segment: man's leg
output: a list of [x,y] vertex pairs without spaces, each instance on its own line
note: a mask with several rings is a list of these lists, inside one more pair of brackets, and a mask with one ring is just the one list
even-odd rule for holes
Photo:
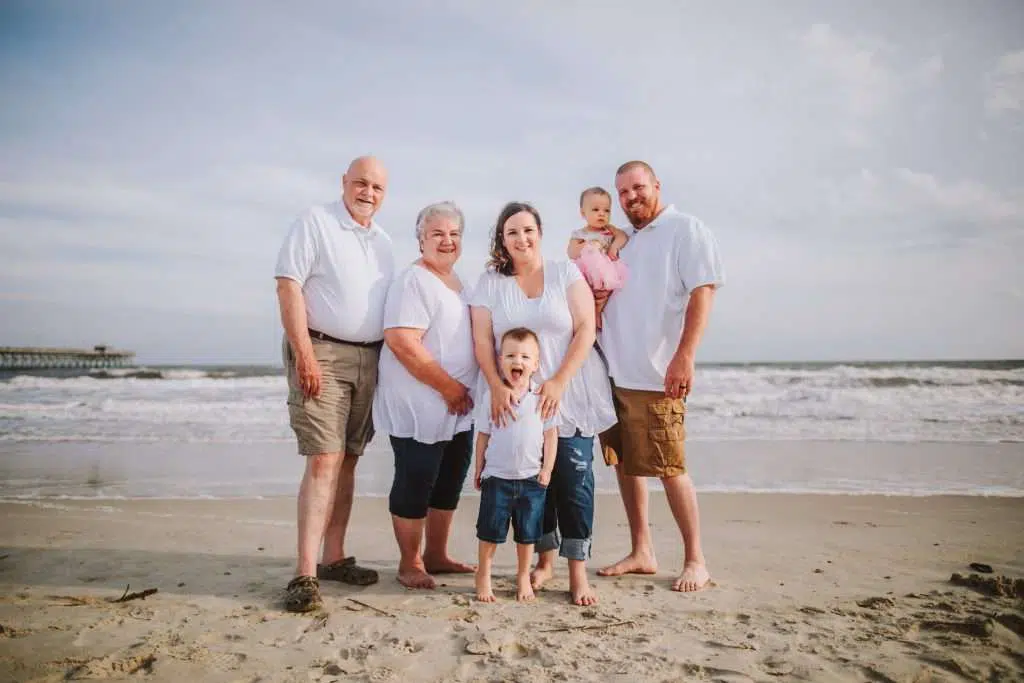
[[454,510],[430,508],[427,513],[426,524],[426,545],[423,556],[426,569],[431,573],[471,573],[475,571],[475,566],[457,561],[448,555],[448,545],[455,512]]
[[615,466],[620,494],[624,505],[630,529],[631,543],[631,551],[627,556],[613,564],[598,570],[598,576],[618,576],[629,573],[646,574],[655,574],[658,568],[649,525],[649,499],[647,485],[644,478],[625,474],[622,463]]
[[329,521],[323,536],[323,564],[328,565],[343,560],[346,556],[344,550],[345,538],[353,504],[355,480],[354,472],[359,458],[347,454],[342,460],[336,480],[336,487]]
[[299,490],[297,510],[298,515],[298,559],[295,576],[316,576],[317,557],[328,522],[328,517],[335,503],[335,495],[338,483],[341,460],[341,455],[336,453],[307,456],[305,469]]
[[699,510],[696,489],[689,474],[685,474],[663,478],[662,480],[668,502],[682,537],[685,548],[684,564],[680,576],[673,582],[672,589],[677,591],[690,592],[703,588],[710,579],[701,545]]

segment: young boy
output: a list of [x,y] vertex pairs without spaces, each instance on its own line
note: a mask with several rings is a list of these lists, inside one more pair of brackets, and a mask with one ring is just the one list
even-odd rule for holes
[[[625,264],[617,259],[619,251],[628,241],[627,234],[609,223],[611,210],[611,195],[601,187],[591,187],[582,192],[580,198],[580,212],[586,223],[584,227],[576,230],[571,234],[567,249],[567,255],[578,267],[593,290],[611,291],[622,287],[628,274]],[[596,323],[599,330],[602,326],[603,304],[598,307]]]
[[481,495],[477,526],[479,545],[479,564],[476,574],[477,599],[484,602],[496,601],[491,586],[491,564],[497,545],[506,541],[510,520],[517,549],[517,601],[529,601],[535,598],[529,574],[534,544],[541,538],[546,491],[554,465],[557,446],[558,416],[544,422],[540,415],[537,396],[531,389],[531,377],[539,367],[539,340],[534,332],[525,328],[514,328],[502,334],[498,364],[502,379],[513,391],[516,399],[515,418],[504,427],[490,424],[490,391],[485,392],[478,403],[475,425],[477,433],[474,483]]

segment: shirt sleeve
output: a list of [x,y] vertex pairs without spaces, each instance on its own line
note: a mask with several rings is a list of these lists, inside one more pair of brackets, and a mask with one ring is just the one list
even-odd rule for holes
[[312,271],[316,257],[316,229],[315,220],[311,213],[307,213],[294,221],[279,252],[275,270],[275,277],[284,277],[297,281],[300,285],[305,283]]
[[383,329],[403,327],[425,330],[429,328],[431,319],[428,293],[414,271],[414,266],[395,279],[389,288],[385,305]]
[[552,418],[543,422],[543,430],[546,431],[553,428],[557,428],[562,425],[562,421],[560,416],[557,412]]
[[583,280],[584,278],[576,263],[572,261],[566,261],[561,264],[565,291],[578,280]]
[[483,393],[476,405],[474,412],[474,428],[477,433],[487,434],[491,434],[490,421],[490,412],[491,394],[488,388]]
[[473,290],[469,300],[470,306],[478,306],[491,310],[493,306],[495,282],[495,275],[489,271],[485,271],[478,280]]
[[678,245],[678,259],[679,277],[687,293],[707,284],[722,287],[725,283],[725,275],[721,260],[718,244],[710,230],[696,218],[690,218],[688,227],[680,229],[680,239]]

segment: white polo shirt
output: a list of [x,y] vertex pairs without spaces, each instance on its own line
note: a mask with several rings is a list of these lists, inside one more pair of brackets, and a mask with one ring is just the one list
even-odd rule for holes
[[286,277],[299,283],[303,289],[308,327],[343,340],[358,342],[374,342],[383,339],[383,318],[387,291],[393,278],[394,264],[391,239],[375,221],[367,229],[355,222],[342,201],[310,208],[293,223],[280,250],[274,277]]
[[514,408],[516,419],[502,428],[490,423],[490,409],[491,395],[489,390],[485,390],[475,408],[475,426],[478,433],[490,434],[485,454],[485,465],[480,478],[497,477],[502,479],[519,480],[539,475],[543,462],[544,431],[559,427],[560,418],[557,414],[549,420],[544,421],[538,409],[540,400],[535,391],[536,387],[531,386]]
[[652,223],[633,233],[620,255],[630,272],[625,285],[611,295],[604,311],[603,327],[599,335],[599,343],[608,363],[610,375],[616,386],[635,390],[663,391],[667,367],[680,342],[690,291],[705,285],[724,286],[725,278],[718,246],[711,232],[697,218],[681,213],[670,204]]

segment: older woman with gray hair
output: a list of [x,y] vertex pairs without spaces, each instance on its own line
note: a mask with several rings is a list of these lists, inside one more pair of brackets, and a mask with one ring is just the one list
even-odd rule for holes
[[471,460],[472,444],[472,402],[470,387],[475,386],[478,370],[474,352],[467,293],[453,267],[461,255],[464,224],[463,212],[453,202],[440,202],[425,207],[416,218],[416,236],[422,256],[395,278],[388,291],[384,317],[385,344],[380,357],[378,386],[373,405],[375,430],[389,434],[396,466],[388,503],[401,556],[397,581],[410,588],[434,588],[434,573],[473,572],[475,567],[455,561],[448,555],[447,544],[454,515]]

